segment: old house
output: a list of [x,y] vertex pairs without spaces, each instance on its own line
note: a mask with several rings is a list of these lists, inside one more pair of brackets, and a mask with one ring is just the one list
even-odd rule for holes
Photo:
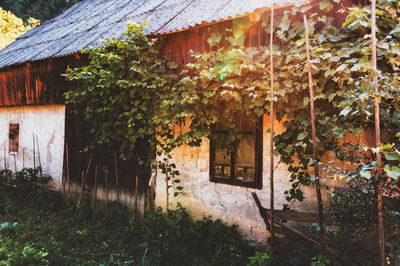
[[[13,43],[0,51],[0,145],[1,149],[0,166],[15,170],[39,165],[39,159],[44,172],[54,177],[54,188],[66,187],[67,175],[71,178],[71,186],[79,186],[82,172],[89,166],[90,155],[79,152],[87,136],[83,122],[70,113],[76,106],[66,106],[63,94],[70,86],[61,75],[67,68],[84,64],[88,60],[79,52],[83,49],[103,45],[105,38],[122,37],[128,20],[139,22],[149,19],[148,32],[152,35],[163,35],[166,39],[164,54],[170,54],[176,62],[183,65],[192,61],[189,51],[204,52],[210,49],[207,40],[211,33],[227,27],[241,28],[245,35],[245,46],[260,46],[268,44],[268,35],[260,25],[274,3],[278,16],[295,4],[300,4],[299,0],[252,0],[248,1],[236,0],[112,0],[87,0],[75,5],[62,14],[21,36]],[[269,158],[268,125],[269,117],[265,115],[260,128],[249,126],[236,152],[237,158],[233,165],[224,159],[206,139],[198,148],[181,147],[173,152],[172,156],[180,172],[185,195],[171,199],[170,207],[179,202],[197,219],[207,214],[231,224],[238,224],[241,231],[250,239],[265,239],[265,227],[250,192],[257,192],[266,206],[269,201]],[[134,185],[133,177],[138,174],[137,167],[118,160],[120,180],[119,186],[121,191],[116,192],[115,185],[113,151],[107,151],[105,155],[94,156],[91,172],[94,164],[108,165],[110,170],[104,170],[99,176],[101,195],[109,194],[105,175],[113,188],[108,199],[120,198],[131,205]],[[283,193],[290,185],[286,165],[278,164],[276,170],[275,184],[276,188],[275,208],[281,209],[286,202]],[[156,185],[156,205],[165,207],[165,187],[164,176],[159,173],[154,178]],[[310,189],[304,202],[294,204],[293,209],[316,211],[314,191]],[[147,172],[140,182],[142,186],[147,186],[150,176]],[[237,169],[235,177],[224,170],[229,166]],[[87,183],[93,187],[93,175],[89,175]],[[277,131],[283,126],[276,122]]]

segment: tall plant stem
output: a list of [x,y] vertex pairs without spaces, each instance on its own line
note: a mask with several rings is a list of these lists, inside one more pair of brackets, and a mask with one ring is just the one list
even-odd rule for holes
[[271,235],[272,245],[274,248],[276,245],[275,233],[274,222],[275,217],[274,206],[274,70],[273,65],[274,61],[273,56],[273,40],[274,18],[274,4],[271,8],[270,43],[270,76],[271,74],[270,95],[271,98],[270,103],[270,131],[271,129],[270,136],[270,198],[271,220],[271,224],[270,231]]
[[323,217],[323,213],[322,198],[321,194],[318,163],[317,145],[316,136],[316,128],[314,103],[314,99],[313,82],[311,68],[311,63],[309,47],[309,35],[308,28],[307,17],[308,16],[304,15],[304,21],[306,41],[307,62],[308,68],[309,89],[310,103],[310,108],[312,128],[313,152],[313,160],[316,189],[318,209],[319,220],[320,234],[320,240],[322,245],[324,242],[324,234]]
[[[371,34],[372,56],[373,74],[374,96],[374,104],[375,126],[375,137],[376,147],[381,147],[380,124],[380,117],[379,94],[377,80],[377,67],[376,44],[376,0],[371,1],[372,6],[371,19]],[[377,167],[376,171],[377,185],[377,197],[378,227],[378,239],[380,258],[380,265],[385,265],[385,258],[384,235],[383,213],[382,200],[383,189],[382,178],[382,165],[381,150],[377,154]]]

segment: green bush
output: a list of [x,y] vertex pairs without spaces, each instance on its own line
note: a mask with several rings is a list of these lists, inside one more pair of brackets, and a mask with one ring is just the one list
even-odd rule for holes
[[89,203],[84,203],[77,207],[74,202],[62,198],[60,193],[43,189],[34,189],[30,187],[21,187],[0,185],[0,224],[4,224],[4,229],[0,229],[0,265],[38,265],[42,264],[59,265],[215,265],[246,265],[248,255],[252,255],[254,250],[243,241],[235,227],[228,227],[219,220],[214,221],[207,217],[200,221],[193,221],[182,207],[171,211],[168,216],[159,209],[147,212],[142,218],[132,218],[128,209],[115,202],[104,204],[97,204],[97,211],[92,210]]

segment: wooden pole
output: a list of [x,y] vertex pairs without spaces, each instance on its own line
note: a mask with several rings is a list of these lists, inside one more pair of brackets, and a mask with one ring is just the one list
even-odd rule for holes
[[40,169],[42,167],[41,164],[40,150],[39,147],[38,137],[36,134],[36,143],[38,155],[39,165]]
[[[33,132],[33,159],[34,171],[36,168],[36,159],[35,155],[36,151],[35,146],[35,136]],[[36,180],[35,178],[34,185],[36,190],[36,184],[37,186]]]
[[84,188],[83,190],[84,184],[84,172],[82,169],[81,174],[81,190],[78,202],[78,208],[80,205],[80,203],[83,197],[83,192]]
[[165,175],[166,191],[166,211],[168,217],[169,214],[169,195],[168,180],[167,164],[166,162],[165,165]]
[[70,181],[69,164],[69,155],[68,142],[66,142],[66,159],[67,175],[67,183],[68,197],[70,197]]
[[319,219],[320,237],[321,245],[324,241],[324,235],[323,216],[323,212],[322,199],[320,185],[318,165],[317,143],[316,138],[316,128],[314,102],[313,80],[312,79],[311,64],[309,46],[309,36],[307,18],[304,14],[304,21],[306,40],[306,48],[307,56],[308,72],[309,86],[310,104],[310,108],[312,127],[313,152],[313,159],[314,171],[316,187],[317,198]]
[[93,157],[93,152],[90,156],[90,157],[87,168],[84,174],[83,170],[82,172],[81,189],[80,197],[78,202],[78,206],[79,206],[81,201],[83,198],[83,194],[85,185],[85,181],[89,171]]
[[[375,135],[376,148],[381,146],[380,119],[379,93],[377,79],[377,67],[376,44],[376,0],[371,1],[372,6],[371,19],[371,34],[372,56],[373,74],[374,96]],[[378,239],[380,258],[380,265],[385,265],[384,227],[383,216],[382,193],[383,195],[382,172],[382,155],[380,150],[377,154],[377,167],[376,171],[377,185],[377,197],[378,227]]]
[[33,134],[33,165],[35,170],[36,168],[36,164],[35,151],[36,153],[35,146],[35,141],[34,132]]
[[108,194],[108,170],[107,168],[103,168],[105,174],[105,178],[106,192],[106,205],[108,202],[108,197],[109,199]]
[[40,151],[38,139],[38,137],[36,134],[36,142],[38,154],[39,165],[40,169],[40,174],[41,184],[43,188],[42,170],[42,168],[40,155]]
[[138,179],[139,181],[138,175],[136,175],[135,190],[135,196],[134,194],[135,200],[135,214],[137,217],[138,213],[138,182],[139,184]]
[[275,221],[274,202],[274,71],[273,62],[274,64],[273,55],[273,40],[274,18],[274,7],[273,3],[271,8],[270,43],[270,73],[271,77],[270,92],[271,101],[270,102],[270,131],[271,129],[270,136],[270,198],[271,220],[270,232],[271,234],[272,246],[274,247],[276,243],[274,221]]
[[8,169],[7,168],[6,157],[6,141],[4,144],[4,170]]
[[95,166],[94,183],[94,210],[96,210],[97,193],[97,181],[98,169],[98,165]]
[[117,163],[116,152],[114,152],[114,165],[115,175],[117,190],[117,199],[119,202],[119,185],[118,170]]
[[15,151],[13,154],[14,159],[15,173],[17,173],[17,169],[16,156]]
[[85,181],[86,179],[86,178],[90,169],[91,164],[93,157],[93,152],[90,156],[87,168],[85,172]]

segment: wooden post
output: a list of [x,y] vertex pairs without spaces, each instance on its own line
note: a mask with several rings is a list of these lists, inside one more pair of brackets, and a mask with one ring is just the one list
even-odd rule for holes
[[308,67],[309,90],[310,100],[310,108],[312,127],[313,152],[313,157],[314,173],[315,177],[317,198],[319,219],[320,237],[321,245],[324,241],[324,235],[323,216],[323,212],[322,199],[320,185],[318,165],[317,143],[316,140],[316,130],[314,102],[313,80],[312,79],[311,64],[309,46],[309,36],[307,18],[304,14],[304,21],[306,40],[307,63]]
[[270,136],[270,198],[271,220],[270,232],[271,234],[272,246],[275,247],[276,245],[274,222],[275,221],[274,204],[274,71],[273,62],[274,64],[273,57],[273,43],[274,21],[274,6],[272,3],[271,12],[270,38],[270,76],[271,74],[270,95],[271,98],[270,103],[270,131],[271,129]]
[[81,174],[81,190],[78,202],[78,208],[80,205],[80,203],[83,197],[83,193],[84,189],[83,190],[84,186],[84,172],[82,169]]
[[93,152],[90,156],[90,157],[87,168],[84,174],[83,170],[82,172],[81,189],[80,197],[78,202],[78,206],[79,206],[81,201],[83,198],[83,194],[85,185],[85,181],[89,171],[93,157]]
[[7,168],[6,157],[6,141],[4,144],[4,170],[8,169]]
[[135,200],[135,214],[137,217],[138,213],[138,182],[139,184],[138,179],[139,181],[138,175],[136,175],[135,190],[135,196],[134,194]]
[[[35,136],[33,132],[33,159],[34,171],[36,168],[36,161],[35,152],[36,154],[35,145]],[[36,180],[35,178],[34,186],[36,190],[36,184],[37,186]]]
[[69,155],[68,146],[68,142],[66,142],[66,161],[67,179],[67,183],[68,197],[70,197],[70,181],[69,164]]
[[33,165],[34,169],[36,169],[36,165],[35,150],[35,141],[34,132],[33,134]]
[[165,165],[165,175],[166,191],[166,211],[168,217],[169,214],[169,195],[168,180],[167,164],[166,162]]
[[[380,116],[379,95],[377,79],[377,67],[376,44],[376,0],[371,1],[372,6],[371,19],[371,41],[372,51],[371,49],[372,56],[373,74],[374,96],[374,105],[375,127],[375,137],[376,147],[381,147],[380,120]],[[380,265],[385,265],[385,246],[384,230],[383,213],[382,196],[383,192],[382,175],[382,154],[380,150],[377,154],[377,167],[376,171],[377,185],[377,197],[378,227],[378,239],[380,258]]]
[[116,152],[114,152],[114,165],[115,175],[117,190],[117,199],[119,202],[119,185],[118,170],[117,163]]
[[93,157],[93,152],[90,156],[87,168],[85,172],[85,181],[86,179],[86,178],[90,169],[91,164]]
[[25,163],[24,156],[25,148],[23,148],[22,151],[23,151],[22,160],[22,168],[25,168]]
[[40,169],[42,167],[41,164],[40,150],[39,147],[38,137],[36,134],[36,143],[38,155],[39,165]]
[[14,159],[15,173],[17,173],[17,169],[16,156],[15,151],[13,154]]
[[97,193],[97,181],[98,169],[98,165],[95,166],[94,183],[94,210],[96,210]]
[[40,169],[40,172],[41,184],[43,188],[42,170],[42,166],[41,163],[40,152],[38,138],[37,134],[36,137],[36,142],[38,154],[39,165]]
[[105,173],[105,177],[106,193],[106,205],[108,201],[108,169],[107,167],[103,167],[104,173]]

